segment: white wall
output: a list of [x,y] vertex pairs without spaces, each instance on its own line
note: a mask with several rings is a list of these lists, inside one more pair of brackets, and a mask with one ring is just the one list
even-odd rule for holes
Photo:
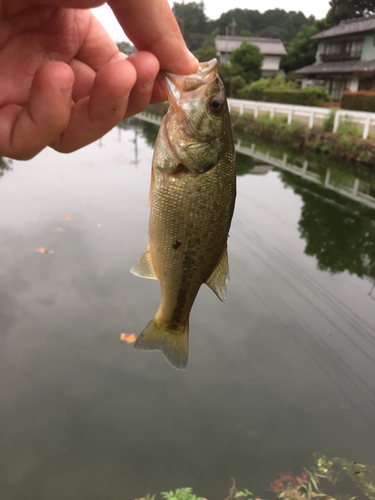
[[359,85],[359,78],[355,77],[352,77],[350,81],[349,79],[348,86],[348,90],[354,92],[358,91]]
[[281,57],[280,56],[266,55],[263,61],[262,66],[262,70],[271,71],[278,71],[281,59]]

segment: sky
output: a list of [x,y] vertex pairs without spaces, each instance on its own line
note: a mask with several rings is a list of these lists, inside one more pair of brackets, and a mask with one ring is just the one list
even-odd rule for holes
[[[208,18],[212,19],[216,19],[220,17],[222,13],[226,12],[230,9],[239,8],[256,9],[263,12],[269,9],[281,8],[287,11],[301,11],[307,16],[313,15],[318,19],[324,18],[329,8],[329,0],[317,0],[308,2],[299,0],[263,0],[259,6],[259,1],[249,0],[231,0],[228,6],[228,0],[204,0],[205,8],[205,12]],[[108,5],[103,6],[92,10],[97,17],[115,41],[123,41],[127,39]],[[173,0],[168,0],[171,6],[173,5]]]

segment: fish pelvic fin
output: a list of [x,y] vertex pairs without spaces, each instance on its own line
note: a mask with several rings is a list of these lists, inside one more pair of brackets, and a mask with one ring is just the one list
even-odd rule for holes
[[215,268],[206,282],[206,285],[210,287],[222,302],[226,299],[227,293],[227,285],[230,279],[229,274],[229,267],[228,260],[227,245],[226,244],[223,252]]
[[185,370],[188,360],[188,345],[189,323],[173,328],[170,325],[160,322],[154,318],[149,323],[143,332],[138,337],[134,345],[135,349],[142,350],[160,350],[169,363],[175,368],[179,370]]
[[131,273],[137,276],[150,279],[157,279],[154,270],[151,258],[149,244],[146,249],[143,253],[139,258],[135,264],[130,270]]

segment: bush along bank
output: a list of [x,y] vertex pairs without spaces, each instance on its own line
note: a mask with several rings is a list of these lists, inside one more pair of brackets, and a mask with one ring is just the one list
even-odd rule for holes
[[331,113],[324,123],[324,130],[306,129],[299,121],[294,120],[288,125],[286,117],[275,117],[271,119],[268,114],[261,115],[256,119],[252,116],[248,114],[240,115],[232,111],[231,115],[233,131],[253,135],[267,140],[271,139],[277,142],[287,144],[295,149],[307,149],[326,154],[331,158],[344,159],[348,161],[354,161],[375,168],[375,140],[371,138],[365,140],[361,138],[359,129],[352,122],[343,122],[340,126],[338,132],[334,134],[332,130],[334,118],[334,112]]
[[[324,154],[333,159],[357,162],[375,169],[375,139],[370,137],[364,141],[361,137],[361,132],[355,124],[349,121],[341,122],[337,133],[332,133],[335,115],[335,111],[332,111],[325,121],[323,130],[307,129],[298,121],[294,120],[288,125],[286,117],[275,117],[271,119],[268,114],[261,115],[256,119],[250,114],[240,115],[232,110],[231,117],[233,130],[242,134],[250,134],[266,140],[271,140],[280,144],[284,144],[295,149],[319,152]],[[169,106],[167,102],[146,107],[146,111],[159,116],[164,116]]]

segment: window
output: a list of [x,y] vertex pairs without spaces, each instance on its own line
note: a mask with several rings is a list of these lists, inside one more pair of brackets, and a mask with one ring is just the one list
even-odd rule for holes
[[347,80],[345,79],[333,79],[329,81],[329,87],[327,84],[327,89],[328,89],[334,101],[339,101],[343,92],[347,89]]
[[340,55],[351,58],[360,58],[362,50],[363,44],[363,39],[355,39],[357,40],[352,40],[337,42],[333,42],[325,44],[325,49],[324,54],[328,56],[340,56]]

